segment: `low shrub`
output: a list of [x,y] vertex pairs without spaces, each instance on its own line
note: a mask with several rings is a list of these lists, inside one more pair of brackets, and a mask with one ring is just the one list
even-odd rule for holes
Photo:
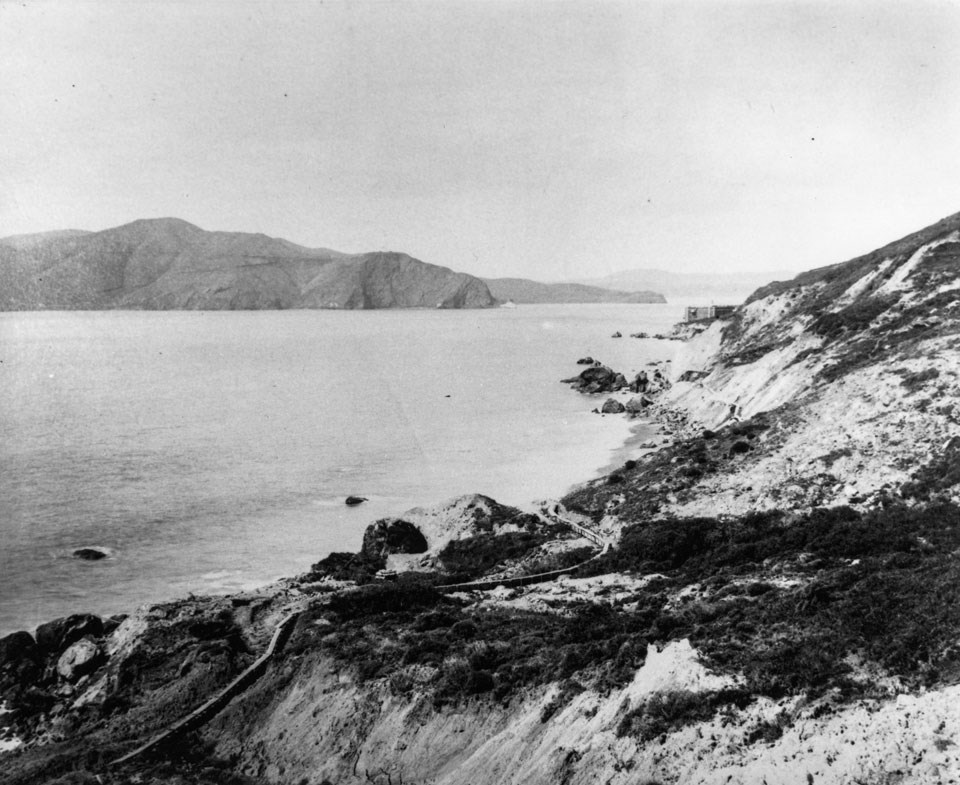
[[744,740],[747,745],[751,745],[757,742],[772,743],[782,737],[784,730],[790,726],[792,722],[790,715],[786,712],[781,712],[772,720],[761,720],[747,733]]
[[408,613],[425,608],[436,608],[450,602],[444,596],[435,591],[427,580],[419,581],[412,576],[403,576],[409,580],[396,583],[388,582],[380,582],[361,587],[351,591],[337,593],[330,598],[326,607],[331,612],[336,614],[342,621],[346,621],[384,614]]
[[[584,602],[557,614],[500,607],[477,609],[436,593],[428,585],[376,584],[337,596],[328,607],[340,622],[332,633],[313,633],[313,643],[343,661],[362,679],[391,677],[412,665],[428,665],[437,673],[428,687],[437,703],[454,703],[484,695],[507,701],[521,688],[573,678],[600,689],[625,684],[643,662],[648,644],[689,638],[711,669],[742,676],[744,691],[697,696],[667,695],[636,709],[621,724],[621,731],[649,739],[753,696],[821,695],[830,690],[846,699],[883,692],[862,678],[853,679],[848,656],[854,653],[914,686],[928,686],[960,680],[960,561],[952,555],[960,548],[960,508],[948,503],[905,505],[894,503],[866,514],[844,507],[816,510],[799,518],[771,512],[723,521],[711,518],[651,522],[628,527],[618,546],[588,565],[589,570],[659,572],[665,575],[630,595],[627,605]],[[805,578],[797,585],[774,586],[762,573],[781,565]],[[693,583],[701,586],[697,598],[681,604],[674,602],[676,589]],[[753,740],[764,740],[777,730],[763,727]],[[301,634],[316,627],[307,623],[297,626]]]
[[795,560],[802,552],[824,559],[848,559],[920,550],[920,538],[937,541],[941,548],[960,547],[960,509],[950,503],[916,508],[897,505],[863,514],[847,507],[817,508],[799,519],[789,522],[778,512],[755,513],[730,521],[707,518],[650,521],[625,528],[618,546],[591,564],[591,574],[619,571],[652,572],[677,571],[687,581],[701,580],[720,571],[751,568],[766,560]]
[[769,353],[783,346],[784,342],[775,342],[751,346],[737,353],[726,356],[724,359],[726,366],[734,366],[750,364],[755,362]]
[[911,480],[901,488],[901,492],[905,498],[927,501],[940,492],[960,485],[960,438],[954,437],[948,443],[940,456],[915,471]]
[[540,722],[545,723],[564,707],[577,695],[584,691],[583,685],[576,681],[569,679],[565,679],[560,685],[556,695],[542,709],[540,715]]
[[573,567],[589,560],[597,552],[595,547],[580,547],[547,555],[526,567],[523,574],[528,575],[535,575]]
[[687,725],[711,719],[719,708],[725,705],[746,706],[751,698],[741,690],[728,690],[696,693],[684,690],[672,690],[651,695],[637,707],[625,714],[617,726],[616,733],[619,737],[632,736],[644,741],[650,741]]
[[359,584],[370,583],[377,572],[385,567],[385,559],[370,559],[360,554],[341,552],[334,552],[313,565],[305,579],[310,580],[316,580],[322,577],[326,577],[342,581],[353,581]]
[[[647,653],[645,635],[656,612],[652,607],[638,613],[624,614],[606,605],[584,603],[565,615],[508,609],[466,610],[449,598],[439,598],[442,607],[431,609],[422,606],[429,601],[427,594],[419,594],[402,602],[383,593],[370,594],[370,586],[349,593],[376,599],[370,606],[360,596],[330,604],[340,620],[334,632],[312,638],[313,644],[348,665],[360,680],[391,678],[406,666],[427,665],[437,668],[437,678],[428,686],[438,704],[455,703],[482,693],[492,693],[499,700],[509,699],[519,688],[566,679],[579,672],[591,671],[598,683],[610,686],[627,683]],[[288,648],[302,652],[303,646],[292,642]]]
[[907,374],[901,381],[901,385],[911,392],[915,392],[925,385],[925,383],[939,377],[941,372],[936,368],[932,367],[919,372]]
[[850,448],[846,447],[835,449],[825,454],[818,459],[823,462],[828,469],[831,468],[836,461],[844,457],[849,457],[853,454]]
[[848,306],[836,312],[823,313],[812,323],[809,329],[814,333],[830,340],[835,339],[846,333],[861,331],[869,327],[878,316],[888,310],[897,299],[889,295],[888,297],[870,297],[858,299]]
[[468,581],[488,572],[497,565],[520,558],[548,540],[547,535],[539,532],[520,531],[504,533],[499,535],[483,534],[449,542],[439,554],[439,559],[443,568],[449,575],[450,582]]

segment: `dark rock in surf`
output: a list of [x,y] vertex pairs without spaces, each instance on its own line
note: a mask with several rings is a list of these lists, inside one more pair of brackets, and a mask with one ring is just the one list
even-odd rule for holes
[[600,411],[605,414],[616,414],[623,413],[625,409],[624,405],[618,401],[612,398],[605,401]]
[[593,365],[595,361],[592,357],[588,356],[577,360],[577,365]]
[[80,548],[72,552],[73,557],[81,560],[92,561],[96,561],[101,560],[107,557],[107,553],[101,550],[93,548]]
[[614,371],[608,367],[600,365],[596,365],[585,369],[579,376],[564,381],[572,385],[579,391],[585,393],[594,393],[615,392],[627,386],[627,381],[623,375]]
[[598,383],[605,386],[613,384],[617,374],[611,369],[605,366],[593,366],[583,371],[579,377],[584,383]]
[[347,497],[345,501],[346,505],[351,506],[356,506],[368,500],[366,497],[361,497],[352,495]]

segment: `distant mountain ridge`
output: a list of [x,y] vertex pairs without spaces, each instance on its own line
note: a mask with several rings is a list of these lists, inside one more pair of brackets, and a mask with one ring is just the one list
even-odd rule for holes
[[668,298],[689,297],[711,297],[726,300],[732,305],[741,303],[755,290],[773,281],[793,278],[796,272],[784,270],[769,270],[757,272],[717,273],[678,273],[656,269],[634,269],[620,272],[594,279],[576,279],[576,283],[599,287],[629,291],[650,290],[661,292]]
[[313,249],[261,234],[206,231],[179,218],[144,219],[95,233],[73,230],[0,238],[0,310],[90,310],[113,309],[185,310],[241,310],[307,308],[373,309],[414,307],[477,308],[496,306],[496,301],[481,279],[393,252],[379,252],[351,255],[324,248]]
[[575,283],[561,283],[549,284],[521,278],[483,278],[495,298],[502,301],[508,300],[518,303],[665,303],[666,299],[659,292],[649,291],[621,291]]
[[0,244],[12,247],[25,249],[40,245],[48,241],[83,236],[92,233],[88,231],[67,229],[68,230],[56,230],[39,233],[14,235],[2,238],[0,238]]

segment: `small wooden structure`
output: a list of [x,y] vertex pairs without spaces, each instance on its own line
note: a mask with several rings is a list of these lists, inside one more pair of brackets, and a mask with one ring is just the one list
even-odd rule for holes
[[737,306],[729,306],[711,305],[709,306],[688,306],[686,309],[685,322],[690,322],[701,321],[725,318],[733,314]]

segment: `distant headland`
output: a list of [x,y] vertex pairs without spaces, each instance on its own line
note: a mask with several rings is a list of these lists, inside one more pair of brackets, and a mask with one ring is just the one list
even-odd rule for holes
[[349,254],[325,248],[309,248],[261,234],[207,231],[178,218],[143,219],[99,232],[67,230],[0,238],[0,310],[262,310],[279,309],[490,308],[509,298],[517,302],[665,302],[657,293],[623,293],[588,287],[557,288],[531,281],[519,282],[539,292],[537,299],[495,294],[484,280],[396,252]]

